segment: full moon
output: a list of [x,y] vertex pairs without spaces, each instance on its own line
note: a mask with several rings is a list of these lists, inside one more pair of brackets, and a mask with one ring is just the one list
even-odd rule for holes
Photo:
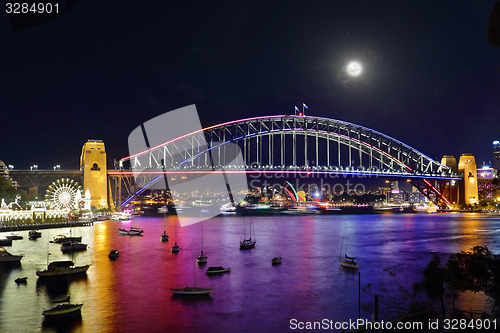
[[362,71],[362,65],[357,62],[352,62],[347,65],[347,73],[352,76],[358,76]]

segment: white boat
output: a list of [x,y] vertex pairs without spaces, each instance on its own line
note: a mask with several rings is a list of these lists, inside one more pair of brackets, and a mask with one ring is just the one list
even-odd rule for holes
[[182,288],[173,288],[169,290],[176,295],[209,295],[213,290],[214,289],[195,287],[186,287]]
[[60,248],[62,252],[70,252],[83,251],[87,250],[87,244],[77,243],[79,242],[66,242],[62,244]]
[[123,229],[118,229],[121,236],[122,235],[132,235],[130,236],[137,235],[142,235],[143,231],[142,229],[135,227],[130,227],[130,229],[129,230]]
[[4,248],[0,248],[0,263],[5,262],[13,263],[17,262],[21,262],[19,261],[24,257],[21,255],[13,255],[5,250]]
[[40,238],[42,235],[42,233],[36,230],[30,230],[28,236],[28,238],[32,240],[35,239]]
[[53,317],[66,315],[73,314],[80,312],[81,308],[82,308],[83,304],[59,304],[53,308],[43,311],[42,314],[46,317]]
[[228,272],[230,272],[231,269],[229,267],[227,268],[221,267],[223,266],[219,266],[217,267],[209,267],[206,272],[207,275],[211,275],[220,274]]
[[44,277],[55,277],[86,273],[90,265],[79,266],[75,266],[72,261],[54,261],[48,265],[47,270],[37,270],[35,274],[41,278]]
[[272,265],[274,265],[281,264],[282,258],[280,257],[276,257],[272,259]]

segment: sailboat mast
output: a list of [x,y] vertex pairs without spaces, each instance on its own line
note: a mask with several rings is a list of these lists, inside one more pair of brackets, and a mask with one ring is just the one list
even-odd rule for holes
[[201,250],[203,253],[203,221],[201,221]]
[[246,217],[244,217],[244,223],[243,221],[244,231],[244,240],[246,240]]

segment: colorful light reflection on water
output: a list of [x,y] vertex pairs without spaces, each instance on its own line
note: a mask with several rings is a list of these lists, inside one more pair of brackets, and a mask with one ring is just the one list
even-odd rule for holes
[[[53,306],[52,301],[69,294],[73,303],[84,302],[81,319],[67,323],[69,330],[86,332],[152,332],[156,331],[189,332],[267,332],[288,331],[290,319],[295,318],[302,321],[320,320],[326,318],[336,321],[358,318],[357,273],[339,268],[338,258],[343,242],[350,255],[359,257],[362,285],[390,280],[382,268],[391,267],[397,270],[400,282],[407,286],[421,280],[421,272],[435,251],[445,259],[449,253],[466,250],[478,244],[487,244],[494,253],[500,253],[500,218],[473,214],[424,214],[386,215],[287,216],[252,217],[258,241],[254,250],[240,251],[238,245],[243,236],[243,217],[217,217],[203,224],[204,251],[208,256],[208,265],[197,267],[195,260],[200,251],[200,224],[177,229],[177,240],[174,231],[175,218],[168,216],[167,231],[170,235],[170,242],[159,241],[165,225],[162,217],[136,218],[132,223],[107,221],[91,227],[72,228],[72,235],[83,235],[83,242],[90,244],[88,251],[76,254],[73,259],[78,264],[93,263],[86,277],[54,283],[37,283],[35,268],[46,266],[48,250],[50,260],[72,259],[69,255],[62,254],[58,245],[48,243],[56,234],[69,233],[69,229],[42,230],[42,238],[29,242],[27,232],[19,232],[26,239],[13,242],[8,252],[25,254],[20,267],[0,267],[0,330],[7,332],[57,331],[60,325],[55,327],[43,322],[42,311]],[[211,298],[185,299],[173,297],[169,288],[188,285],[214,288]],[[210,278],[204,274],[207,266],[231,266],[231,273]],[[144,236],[118,236],[118,227],[138,226],[144,230]],[[482,297],[467,299],[468,309],[483,311]],[[119,260],[111,261],[106,255],[116,248],[120,253]],[[14,279],[23,276],[29,277],[27,285],[16,286]],[[176,239],[181,247],[180,253],[172,254],[170,250]],[[283,258],[282,265],[272,266],[271,259],[277,255]],[[363,302],[371,302],[370,296],[362,294]],[[370,318],[370,313],[361,312],[363,317]]]

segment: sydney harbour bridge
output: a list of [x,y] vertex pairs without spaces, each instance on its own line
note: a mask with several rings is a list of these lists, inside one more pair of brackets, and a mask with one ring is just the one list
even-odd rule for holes
[[[463,176],[414,148],[396,139],[372,129],[344,121],[314,116],[282,115],[272,115],[235,120],[207,127],[182,135],[119,160],[114,169],[107,169],[108,186],[114,205],[118,207],[124,202],[139,194],[167,174],[196,174],[214,172],[229,174],[233,173],[260,174],[286,174],[291,175],[305,173],[320,176],[332,175],[376,177],[383,177],[387,179],[405,179],[436,204],[442,207],[449,207],[459,182],[463,180]],[[36,171],[11,171],[11,176],[22,186],[31,186],[38,181]],[[57,177],[58,173],[79,171],[56,170],[44,172],[44,177],[52,176]],[[243,156],[242,160],[237,160],[237,156]]]

